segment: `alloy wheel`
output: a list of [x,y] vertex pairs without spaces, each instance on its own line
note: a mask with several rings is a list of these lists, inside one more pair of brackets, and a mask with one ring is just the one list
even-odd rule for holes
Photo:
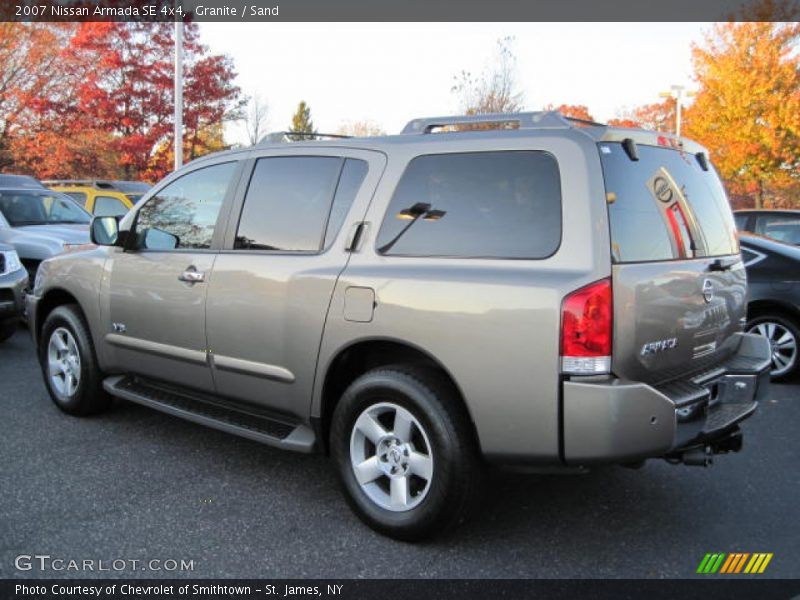
[[757,334],[767,338],[770,342],[772,367],[770,373],[774,377],[779,377],[787,373],[795,366],[797,359],[797,345],[798,341],[792,331],[779,323],[772,321],[764,321],[751,327],[748,332]]
[[80,383],[81,371],[81,362],[77,344],[71,332],[63,327],[58,327],[52,332],[48,345],[48,375],[53,388],[58,394],[66,398],[72,396],[76,391]]
[[375,504],[384,509],[397,512],[410,510],[418,506],[429,492],[434,472],[434,460],[428,436],[418,419],[408,410],[392,402],[383,402],[371,406],[362,412],[356,420],[352,428],[350,444],[350,459],[355,478],[362,490]]

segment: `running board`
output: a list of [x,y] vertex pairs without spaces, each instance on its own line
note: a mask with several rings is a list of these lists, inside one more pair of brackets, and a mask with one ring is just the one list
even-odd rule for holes
[[138,377],[126,375],[117,375],[105,379],[102,386],[109,394],[168,414],[265,444],[289,450],[305,453],[312,453],[315,449],[315,436],[311,428],[302,424],[290,424],[261,413],[257,407],[250,407],[241,403],[172,387]]

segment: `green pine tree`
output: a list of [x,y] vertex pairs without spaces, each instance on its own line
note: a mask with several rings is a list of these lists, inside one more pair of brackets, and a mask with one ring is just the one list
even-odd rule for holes
[[290,133],[295,133],[312,134],[316,133],[313,122],[311,119],[311,111],[305,101],[301,101],[298,105],[297,109],[292,118],[289,138],[294,141],[307,140],[311,140],[315,139],[313,135],[298,135],[294,136]]

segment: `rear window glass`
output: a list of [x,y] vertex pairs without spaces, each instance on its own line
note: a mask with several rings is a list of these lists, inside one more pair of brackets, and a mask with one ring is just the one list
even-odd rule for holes
[[800,244],[800,216],[794,215],[759,215],[756,220],[755,232],[760,234],[786,243],[795,244]]
[[599,146],[606,185],[612,244],[611,252],[614,262],[638,262],[671,260],[735,254],[739,252],[732,213],[722,185],[713,169],[704,171],[693,154],[672,149],[638,145],[639,161],[632,161],[619,143],[602,142]]
[[559,170],[554,156],[540,151],[499,151],[488,152],[427,155],[415,158],[410,162],[395,191],[378,235],[377,246],[379,252],[386,255],[541,259],[552,255],[559,247],[561,236],[561,195]]

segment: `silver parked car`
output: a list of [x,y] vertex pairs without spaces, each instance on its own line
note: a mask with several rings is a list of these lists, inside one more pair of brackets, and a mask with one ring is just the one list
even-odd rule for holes
[[708,465],[712,455],[741,449],[740,422],[752,414],[768,388],[771,349],[764,338],[744,333],[747,285],[729,204],[705,149],[688,140],[655,133],[573,121],[553,112],[414,120],[400,136],[266,145],[212,155],[193,162],[156,185],[123,220],[95,218],[91,232],[98,249],[44,261],[28,304],[45,382],[56,406],[73,415],[103,412],[115,396],[271,445],[301,452],[331,452],[349,502],[360,518],[380,532],[402,539],[420,539],[463,521],[482,489],[487,462],[569,470],[601,464],[637,464],[655,456],[683,464]]
[[0,242],[14,246],[33,283],[39,264],[44,260],[65,251],[89,245],[89,226],[92,216],[66,195],[44,188],[13,186],[4,187],[0,184]]

